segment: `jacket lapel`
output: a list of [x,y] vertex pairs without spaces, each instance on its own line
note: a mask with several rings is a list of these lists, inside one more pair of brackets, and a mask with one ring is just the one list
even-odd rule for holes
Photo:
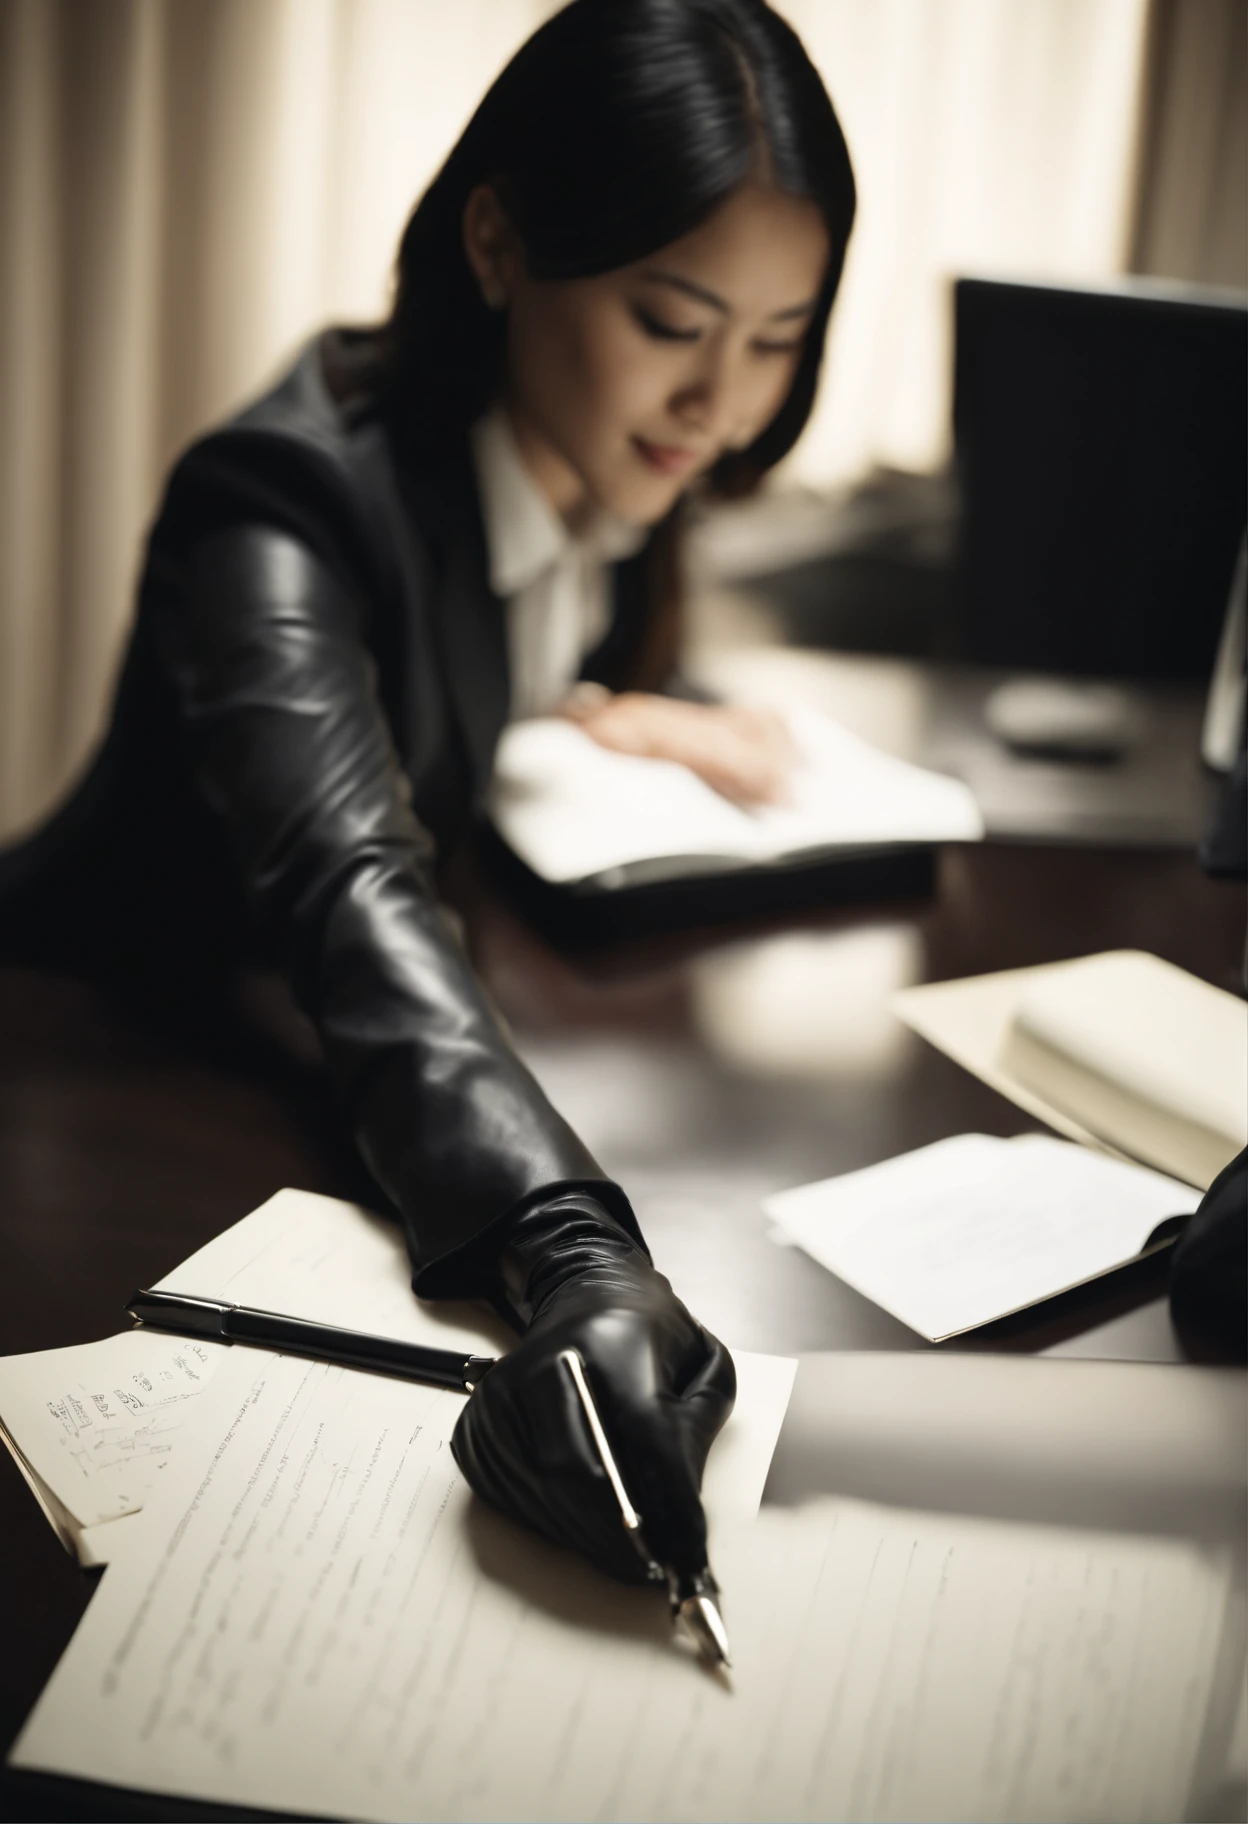
[[411,477],[407,490],[409,505],[421,537],[435,556],[432,614],[445,668],[447,684],[471,773],[474,807],[480,809],[485,802],[493,770],[495,748],[509,714],[510,684],[503,603],[490,588],[483,526],[465,451],[464,459],[437,476]]

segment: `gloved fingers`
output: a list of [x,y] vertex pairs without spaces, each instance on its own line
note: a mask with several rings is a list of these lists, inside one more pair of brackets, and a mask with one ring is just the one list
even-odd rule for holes
[[[579,1411],[543,1412],[544,1400],[537,1401],[541,1429],[548,1441],[547,1450],[535,1451],[530,1421],[535,1415],[529,1400],[524,1411],[518,1410],[510,1388],[496,1382],[488,1397],[483,1381],[461,1414],[452,1439],[452,1451],[471,1488],[491,1505],[558,1544],[571,1546],[608,1574],[627,1582],[645,1581],[645,1569],[624,1528],[616,1499],[596,1457],[589,1463],[578,1433]],[[549,1443],[556,1440],[560,1418],[572,1420],[553,1462]],[[542,1377],[541,1392],[555,1397],[559,1382]]]
[[[677,1306],[680,1323],[638,1324],[635,1313],[619,1309],[599,1314],[580,1333],[587,1377],[606,1436],[632,1503],[640,1511],[646,1543],[660,1563],[688,1575],[706,1567],[706,1524],[700,1498],[701,1480],[709,1447],[731,1409],[735,1391],[735,1371],[728,1350]],[[593,1448],[587,1426],[583,1428],[587,1452]]]
[[635,1584],[647,1582],[647,1566],[624,1524],[619,1506],[604,1477],[596,1482],[562,1479],[548,1483],[546,1496],[549,1512],[559,1532],[549,1534],[579,1551],[599,1569],[619,1581]]
[[[592,1312],[563,1330],[570,1345],[580,1349],[594,1402],[630,1498],[641,1514],[646,1543],[661,1564],[693,1577],[706,1568],[706,1525],[699,1493],[708,1450],[732,1408],[736,1372],[725,1347],[675,1306],[678,1322],[670,1314],[659,1323],[625,1307]],[[645,1577],[645,1566],[626,1529],[616,1496],[603,1470],[574,1381],[553,1336],[540,1348],[536,1332],[481,1382],[457,1424],[453,1449],[468,1482],[484,1499],[545,1536],[574,1547],[612,1576],[634,1582]]]
[[526,1365],[521,1388],[515,1390],[517,1398],[522,1402],[536,1459],[536,1468],[558,1474],[603,1479],[604,1473],[570,1368],[557,1352]]
[[452,1437],[452,1453],[470,1487],[488,1503],[535,1530],[549,1535],[550,1526],[540,1495],[529,1480],[516,1472],[512,1455],[499,1434],[498,1426],[483,1417],[482,1391],[479,1387],[470,1398],[456,1424]]
[[662,1565],[683,1572],[701,1571],[707,1563],[707,1530],[700,1495],[701,1464],[692,1462],[688,1439],[677,1413],[678,1401],[664,1396],[642,1411],[622,1411],[603,1421],[609,1426],[619,1467],[633,1503],[641,1515],[642,1529],[650,1549]]
[[707,1359],[685,1386],[674,1407],[675,1416],[684,1433],[691,1466],[695,1467],[699,1486],[710,1447],[730,1415],[735,1403],[737,1386],[735,1365],[729,1351],[716,1337],[704,1330],[702,1334],[708,1349]]

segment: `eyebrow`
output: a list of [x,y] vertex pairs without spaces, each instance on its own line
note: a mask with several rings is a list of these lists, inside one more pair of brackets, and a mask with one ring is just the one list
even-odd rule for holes
[[[656,269],[648,269],[641,274],[643,279],[676,289],[728,315],[732,314],[732,306],[715,292],[681,275]],[[813,299],[769,314],[768,321],[785,321],[809,315],[815,311],[817,301]]]

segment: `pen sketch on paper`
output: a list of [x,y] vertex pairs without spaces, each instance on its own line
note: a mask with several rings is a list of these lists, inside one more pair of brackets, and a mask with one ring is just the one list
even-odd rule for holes
[[[62,1442],[68,1458],[86,1481],[131,1465],[143,1459],[165,1457],[170,1450],[173,1436],[181,1429],[182,1417],[177,1408],[184,1399],[201,1391],[210,1376],[208,1352],[204,1345],[191,1339],[171,1353],[162,1364],[132,1371],[123,1382],[104,1388],[88,1388],[81,1382],[46,1403],[50,1417],[63,1428]],[[134,1497],[121,1492],[118,1499],[127,1504],[116,1511],[127,1511]]]
[[79,1528],[92,1528],[138,1511],[170,1457],[196,1398],[209,1386],[226,1347],[197,1339],[174,1338],[157,1332],[134,1330],[97,1343],[0,1359],[0,1424],[12,1449]]
[[734,1641],[732,1678],[706,1672],[672,1640],[662,1594],[614,1584],[472,1501],[449,1455],[456,1395],[342,1369],[236,1350],[138,1527],[142,1546],[114,1563],[13,1752],[19,1765],[226,1802],[372,1819],[774,1818],[1161,1819],[1182,1815],[1208,1698],[1226,1590],[1225,1567],[1179,1541],[915,1514],[838,1500],[713,1529],[711,1547]]

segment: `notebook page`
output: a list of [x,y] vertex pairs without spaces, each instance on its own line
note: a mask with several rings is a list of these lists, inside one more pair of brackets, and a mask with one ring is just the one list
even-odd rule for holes
[[497,758],[491,813],[497,829],[533,871],[548,881],[567,882],[592,877],[634,863],[668,856],[757,862],[819,847],[979,839],[984,831],[974,800],[965,784],[889,756],[815,711],[796,711],[789,719],[803,761],[793,772],[789,803],[740,810],[680,764],[606,751],[573,724],[549,718],[515,724],[504,733]]
[[1156,1108],[1225,1137],[1228,1158],[1248,1143],[1248,1009],[1242,999],[1146,952],[1124,951],[1077,959],[1052,968],[1023,989],[1014,1018],[1015,1029],[1100,1077],[1149,1110]]
[[935,1518],[844,1503],[765,1512],[752,1525],[716,1529],[711,1550],[724,1587],[735,1659],[731,1677],[710,1675],[671,1642],[662,1597],[614,1585],[472,1502],[448,1455],[455,1395],[237,1349],[201,1409],[197,1444],[170,1467],[128,1550],[112,1567],[13,1751],[18,1765],[210,1800],[368,1819],[662,1819],[772,1818],[1165,1819],[1183,1812],[1218,1641],[1226,1572],[1192,1548],[1174,1542]]

